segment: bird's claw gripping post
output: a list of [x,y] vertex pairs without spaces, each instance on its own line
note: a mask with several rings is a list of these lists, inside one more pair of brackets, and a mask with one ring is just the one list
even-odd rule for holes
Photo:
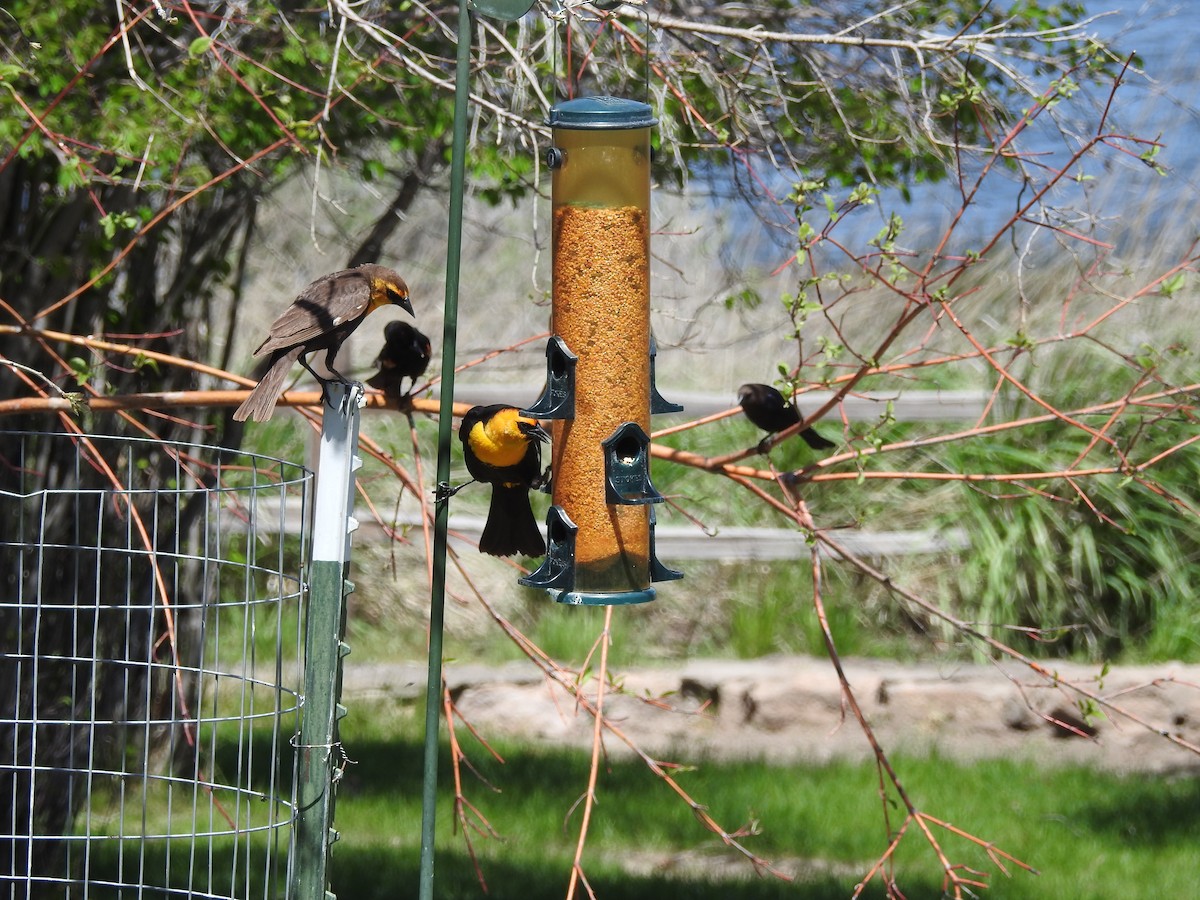
[[443,503],[447,501],[465,487],[473,482],[473,479],[455,487],[451,486],[448,482],[439,482],[434,491],[434,498],[436,503]]
[[339,397],[335,399],[334,393],[331,389],[331,384],[336,383],[323,379],[317,379],[320,386],[322,409],[326,408],[338,413],[343,398]]
[[355,408],[362,409],[365,405],[365,387],[361,382],[353,381],[344,381],[346,389],[341,402],[343,406],[338,410],[348,415]]
[[[365,405],[365,388],[362,383],[345,379],[339,380],[320,380],[322,405],[340,414],[347,415],[355,408],[362,409]],[[335,392],[330,389],[332,385],[338,385],[341,389],[335,398]]]

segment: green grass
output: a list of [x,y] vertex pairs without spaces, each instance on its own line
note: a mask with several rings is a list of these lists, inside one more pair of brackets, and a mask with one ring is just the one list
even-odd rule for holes
[[[666,585],[652,603],[620,608],[613,621],[614,653],[627,665],[705,657],[750,659],[777,653],[823,655],[827,652],[811,600],[812,588],[808,568],[788,561],[738,564],[699,563],[688,567],[687,581]],[[919,631],[911,627],[888,631],[876,621],[887,602],[884,593],[832,565],[827,572],[825,608],[841,654],[913,659],[924,641]],[[510,617],[526,636],[550,656],[565,663],[581,664],[603,628],[604,608],[557,605],[544,592],[513,586],[523,600]],[[515,645],[491,631],[463,634],[451,630],[446,636],[446,656],[459,660],[509,662],[527,658]],[[423,656],[425,647],[392,632],[390,654],[388,634],[378,628],[351,621],[349,641],[356,659],[393,658],[405,648],[414,659]]]
[[[788,884],[716,863],[724,859],[720,842],[697,823],[690,810],[640,764],[611,757],[604,764],[584,864],[597,894],[606,900],[674,896],[705,898],[847,897],[888,843],[874,767],[862,764],[774,767],[751,762],[729,764],[706,761],[677,775],[686,790],[728,829],[754,822],[758,833],[744,840],[753,851],[784,864],[800,860],[803,884]],[[979,847],[946,835],[942,844],[953,860],[988,872],[993,889],[983,895],[1007,898],[1125,898],[1145,896],[1148,884],[1159,897],[1191,896],[1199,853],[1193,837],[1200,826],[1200,782],[1193,778],[1117,777],[1081,769],[1045,769],[1003,761],[965,766],[934,759],[897,761],[907,791],[924,810],[985,839],[1039,869],[1039,876],[1014,869],[1010,878],[998,872]],[[577,803],[586,785],[588,760],[583,752],[506,745],[498,748],[506,761],[500,764],[468,738],[471,761],[487,784],[467,775],[467,795],[501,836],[497,840],[471,835],[489,889],[486,896],[476,881],[461,835],[454,834],[448,761],[443,753],[438,826],[437,894],[438,898],[562,898],[580,822]],[[411,722],[398,729],[381,717],[350,714],[342,734],[354,763],[340,789],[336,820],[343,839],[336,845],[331,872],[337,895],[364,899],[414,895],[417,881],[420,809],[420,750]],[[896,877],[909,898],[940,897],[941,876],[935,858],[919,833],[907,835],[897,857]],[[707,854],[714,864],[648,875],[646,866],[631,874],[625,863],[649,854],[664,859]],[[882,889],[864,895],[882,898]]]
[[[641,763],[613,754],[603,764],[583,863],[589,882],[602,900],[680,897],[743,900],[794,897],[822,900],[847,897],[886,847],[902,816],[893,791],[881,802],[878,771],[867,763],[774,766],[754,761],[730,763],[694,757],[684,748],[663,756],[684,766],[671,771],[685,790],[726,829],[750,828],[742,841],[752,852],[798,875],[795,883],[760,876],[700,825],[690,809]],[[1192,776],[1143,775],[1120,777],[1080,768],[1046,768],[1003,760],[964,765],[933,757],[893,759],[910,798],[923,810],[1036,867],[1037,875],[1010,865],[1006,876],[977,844],[938,830],[938,840],[951,861],[986,873],[991,888],[980,895],[1017,900],[1066,897],[1093,900],[1192,896],[1199,853],[1194,838],[1200,826],[1200,780]],[[579,802],[588,780],[586,751],[506,742],[495,744],[501,763],[460,728],[470,765],[463,768],[466,795],[497,836],[470,835],[488,892],[480,884],[454,816],[450,760],[442,746],[436,844],[436,897],[452,900],[489,897],[510,900],[558,900],[564,896],[580,822]],[[370,709],[351,708],[340,737],[351,761],[339,785],[334,824],[340,834],[329,870],[336,895],[364,900],[415,896],[418,881],[422,782],[421,712],[418,706],[379,704]],[[941,871],[927,841],[911,826],[896,855],[892,873],[908,898],[940,897]],[[101,840],[91,846],[91,877],[122,879],[118,844]],[[229,838],[221,837],[211,846],[220,888],[238,872]],[[157,841],[146,848],[146,882],[159,884],[166,867],[167,848]],[[271,754],[266,734],[255,734],[253,785],[262,790]],[[171,878],[189,878],[189,841],[172,851]],[[267,849],[258,838],[236,851],[261,865]],[[236,751],[227,742],[218,748],[217,767],[237,765]],[[245,896],[261,896],[259,868],[246,873]],[[876,883],[862,896],[881,899],[885,892]],[[200,859],[209,859],[208,844],[199,842]],[[150,811],[152,826],[164,813],[158,807]],[[279,781],[289,783],[286,763]]]
[[[964,555],[953,602],[960,617],[977,621],[1061,631],[1054,647],[1006,634],[1021,650],[1098,659],[1142,660],[1197,659],[1200,637],[1195,616],[1180,616],[1179,607],[1200,577],[1200,541],[1196,539],[1195,511],[1200,508],[1200,452],[1186,442],[1195,435],[1195,424],[1181,412],[1148,411],[1107,430],[1134,465],[1178,447],[1136,478],[1118,473],[1067,481],[966,487],[942,516],[946,523],[960,522],[972,536],[972,552]],[[1079,429],[1057,421],[1022,430],[1002,440],[965,440],[946,450],[951,470],[1011,473],[1120,465],[1117,453]],[[1062,359],[1047,362],[1037,376],[1060,386],[1044,391],[1062,410],[1080,405],[1097,396],[1117,396],[1128,389],[1129,372],[1081,375],[1079,358]],[[1006,398],[1014,407],[998,417],[1030,415],[1032,403]],[[1104,415],[1089,419],[1091,427],[1106,427]]]

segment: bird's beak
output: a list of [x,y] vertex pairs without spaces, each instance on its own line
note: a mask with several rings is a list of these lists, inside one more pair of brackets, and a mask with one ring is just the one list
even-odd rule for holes
[[411,305],[408,294],[390,288],[388,291],[390,302],[403,308],[411,315],[415,317],[415,314]]
[[518,427],[523,433],[532,438],[541,442],[549,442],[549,434],[536,422],[519,421]]

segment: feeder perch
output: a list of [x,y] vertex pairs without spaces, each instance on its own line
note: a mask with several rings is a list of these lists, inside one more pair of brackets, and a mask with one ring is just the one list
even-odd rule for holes
[[661,396],[656,387],[656,377],[655,373],[657,350],[656,341],[651,333],[649,353],[650,357],[650,411],[652,415],[656,414],[682,412],[684,408],[682,404],[678,404],[667,400]]
[[519,579],[519,583],[529,586],[551,590],[565,590],[572,587],[575,539],[578,529],[559,506],[552,506],[547,515],[548,549],[545,563],[534,572]]
[[574,417],[575,383],[575,369],[578,358],[559,337],[551,337],[546,346],[547,369],[546,385],[542,395],[533,406],[521,411],[523,415],[544,419],[570,419]]
[[[649,276],[650,128],[657,122],[647,104],[615,97],[585,97],[558,104],[549,111],[553,145],[545,154],[552,172],[553,300],[545,393],[526,413],[552,422],[552,508],[546,524],[552,538],[544,564],[521,583],[547,588],[561,603],[607,605],[645,602],[655,597],[651,582],[681,576],[654,560],[651,505],[662,500],[649,479],[650,414],[683,409],[659,396],[654,386],[654,344],[650,329]],[[574,529],[566,539],[564,522]]]
[[636,505],[659,502],[664,499],[654,488],[650,481],[649,464],[650,437],[635,422],[625,422],[611,436],[602,442],[604,452],[606,503],[612,504]]
[[677,580],[684,577],[684,573],[670,568],[663,564],[657,557],[655,546],[655,535],[656,515],[652,506],[650,512],[650,543],[651,581],[664,581]]

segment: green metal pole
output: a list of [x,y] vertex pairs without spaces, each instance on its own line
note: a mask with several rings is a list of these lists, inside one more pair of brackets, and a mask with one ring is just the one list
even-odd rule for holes
[[[460,0],[451,175],[440,393],[439,442],[437,480],[438,486],[449,485],[451,445],[453,438],[453,402],[458,300],[461,260],[461,245],[469,83],[471,22],[466,0]],[[441,698],[442,658],[449,504],[444,498],[436,504],[430,613],[422,804],[422,825],[419,900],[433,900],[435,823]]]
[[344,646],[340,639],[344,623],[344,598],[346,591],[343,566],[336,561],[313,560],[309,571],[306,628],[304,708],[297,755],[298,773],[292,896],[297,900],[325,900],[333,895],[328,892],[329,853],[336,834],[332,829],[334,797],[332,782],[338,711],[335,673],[341,664]]
[[313,519],[313,551],[308,576],[305,624],[304,695],[297,756],[296,802],[290,897],[296,900],[327,900],[334,896],[328,889],[329,852],[337,836],[333,823],[336,777],[341,756],[337,721],[346,713],[340,703],[343,657],[350,651],[344,641],[346,617],[346,595],[354,589],[347,577],[352,533],[357,524],[353,519],[355,471],[361,464],[357,452],[362,385],[329,384],[332,404],[324,407]]

